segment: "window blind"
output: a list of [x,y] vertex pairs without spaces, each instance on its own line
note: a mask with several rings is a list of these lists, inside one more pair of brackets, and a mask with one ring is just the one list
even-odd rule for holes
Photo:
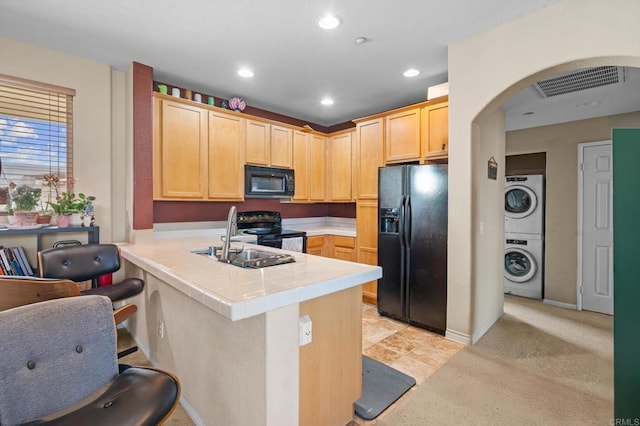
[[0,74],[0,160],[3,168],[0,177],[0,191],[15,185],[25,185],[42,190],[41,202],[46,206],[46,201],[55,201],[55,190],[45,177],[53,175],[59,179],[58,190],[60,192],[73,185],[73,100],[75,90]]

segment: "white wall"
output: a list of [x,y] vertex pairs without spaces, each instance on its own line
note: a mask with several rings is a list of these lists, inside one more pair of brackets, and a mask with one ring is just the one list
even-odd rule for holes
[[112,124],[112,110],[124,109],[124,105],[116,105],[114,101],[120,101],[122,96],[113,96],[114,89],[119,94],[125,87],[118,82],[122,73],[111,69],[109,65],[55,51],[42,48],[5,37],[0,37],[0,52],[3,58],[0,62],[0,73],[75,89],[76,93],[74,100],[74,174],[80,179],[76,185],[76,192],[82,192],[96,196],[95,206],[96,222],[100,226],[101,242],[120,241],[114,238],[114,234],[121,236],[125,225],[121,220],[113,221],[115,213],[124,208],[124,191],[112,191],[113,168],[122,167],[118,163],[124,160],[118,154],[120,147],[113,148],[114,135],[120,138],[122,122],[118,121]]
[[[487,181],[474,182],[478,167],[486,167],[486,160],[478,156],[484,155],[484,148],[474,148],[474,144],[494,144],[483,135],[504,132],[504,126],[494,120],[484,121],[507,99],[536,80],[562,72],[590,66],[613,65],[640,66],[640,27],[636,24],[640,11],[640,2],[633,0],[565,0],[453,45],[449,47],[450,121],[449,164],[450,178],[449,182],[448,317],[448,336],[467,343],[477,340],[500,314],[499,295],[477,291],[495,278],[495,267],[479,267],[482,253],[495,252],[495,264],[502,263],[501,232],[476,240],[480,220],[487,227],[498,230],[502,229],[503,213],[485,218],[485,208],[475,200],[496,198],[504,189]],[[492,313],[486,312],[484,306],[492,306]],[[504,156],[497,161],[504,163]]]

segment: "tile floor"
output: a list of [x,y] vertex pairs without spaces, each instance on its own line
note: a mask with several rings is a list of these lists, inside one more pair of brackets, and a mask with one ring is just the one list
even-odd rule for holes
[[396,404],[412,392],[440,367],[461,349],[463,345],[446,339],[440,335],[379,315],[375,305],[363,304],[363,353],[368,356],[415,378],[417,384],[376,419],[368,421],[355,416],[352,425],[373,425],[391,411]]

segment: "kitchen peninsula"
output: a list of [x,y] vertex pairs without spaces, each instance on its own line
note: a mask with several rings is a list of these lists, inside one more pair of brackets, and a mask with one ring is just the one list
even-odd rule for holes
[[[346,424],[353,416],[353,402],[359,398],[361,390],[361,284],[380,278],[383,271],[378,267],[268,248],[270,251],[290,253],[295,257],[296,262],[259,269],[247,269],[223,263],[191,251],[221,244],[218,238],[189,237],[120,245],[127,276],[138,276],[146,281],[146,291],[134,301],[140,310],[126,326],[153,363],[176,373],[183,386],[183,404],[198,424],[247,425]],[[308,314],[312,322],[312,343],[299,347],[299,318]],[[232,243],[233,248],[240,248],[244,243]]]

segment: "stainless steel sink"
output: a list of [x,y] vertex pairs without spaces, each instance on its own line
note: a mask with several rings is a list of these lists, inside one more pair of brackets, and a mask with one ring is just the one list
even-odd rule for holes
[[221,254],[219,252],[220,248],[216,247],[208,247],[210,248],[191,251],[192,253],[208,256],[233,265],[246,268],[260,268],[288,263],[295,262],[295,258],[288,254],[281,254],[253,248],[231,249],[228,255],[228,260],[220,260]]

